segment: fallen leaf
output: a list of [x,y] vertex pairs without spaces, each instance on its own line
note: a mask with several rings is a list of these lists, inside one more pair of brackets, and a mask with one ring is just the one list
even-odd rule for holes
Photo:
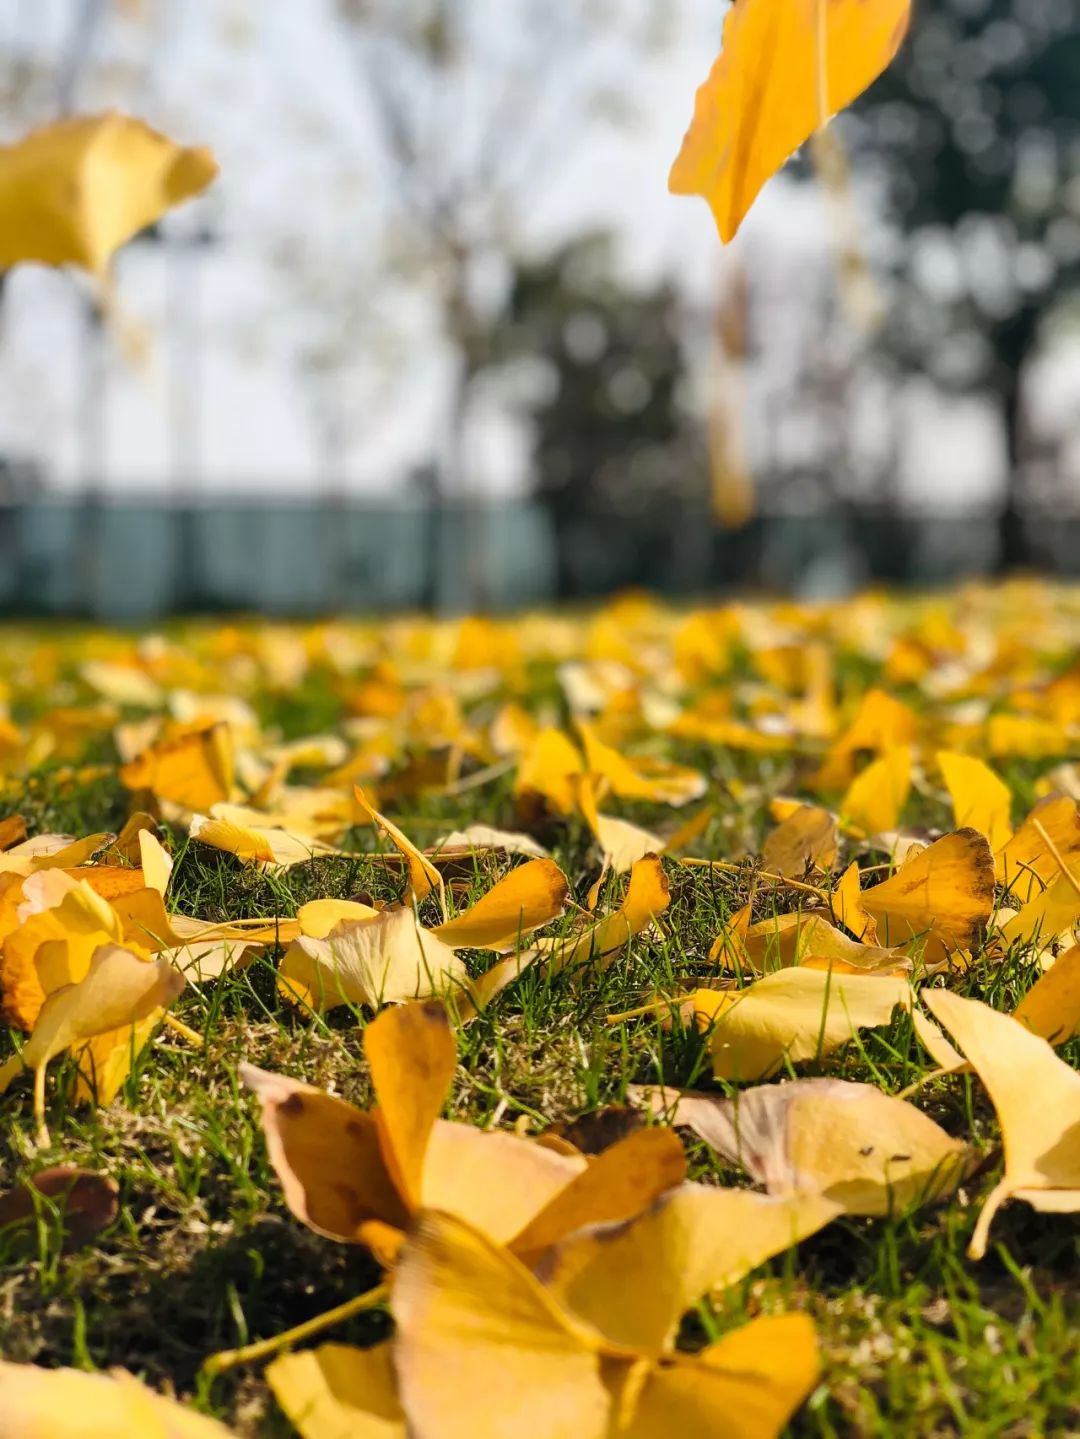
[[1045,1212],[1074,1212],[1080,1210],[1080,1075],[1057,1057],[1049,1044],[1022,1024],[976,1000],[963,998],[946,990],[925,990],[922,999],[937,1019],[949,1030],[985,1087],[994,1106],[1002,1132],[1005,1157],[1004,1174],[983,1205],[968,1251],[970,1258],[979,1259],[985,1254],[990,1226],[999,1207],[1016,1197]]
[[119,1186],[109,1176],[95,1171],[69,1166],[57,1166],[38,1171],[0,1196],[0,1232],[35,1221],[40,1213],[49,1223],[55,1217],[63,1237],[64,1251],[69,1252],[87,1244],[115,1219],[119,1209]]
[[836,819],[829,811],[816,806],[802,805],[780,823],[765,840],[761,856],[765,869],[800,880],[809,869],[829,873],[836,864],[838,853],[838,833]]
[[1011,794],[1004,782],[982,761],[974,757],[943,751],[936,755],[952,804],[956,829],[971,828],[984,835],[995,854],[1008,844],[1013,834],[1011,820]]
[[[725,1431],[744,1439],[776,1436],[816,1381],[819,1365],[813,1323],[800,1314],[756,1321],[695,1355],[635,1351],[613,1344],[556,1301],[520,1262],[472,1228],[447,1214],[423,1213],[399,1256],[391,1300],[397,1331],[393,1350],[400,1397],[411,1430],[434,1439],[476,1439],[495,1432],[547,1439],[572,1434],[582,1439],[603,1439],[614,1432],[638,1439],[667,1439],[672,1433],[701,1434]],[[484,1394],[483,1417],[477,1413],[476,1395]],[[491,1421],[478,1428],[478,1419],[491,1415]]]
[[901,947],[921,957],[925,964],[941,964],[958,951],[972,951],[982,940],[995,902],[993,859],[986,839],[973,829],[962,829],[943,837],[918,854],[883,883],[861,891],[860,905],[876,922],[879,939],[889,946]]
[[725,1159],[744,1168],[769,1194],[778,1197],[823,1196],[847,1213],[880,1216],[941,1199],[953,1192],[971,1166],[973,1152],[906,1101],[886,1095],[874,1086],[826,1078],[810,1078],[745,1090],[732,1100],[687,1092],[650,1091],[648,1102],[655,1113],[665,1114],[671,1124],[689,1126]]

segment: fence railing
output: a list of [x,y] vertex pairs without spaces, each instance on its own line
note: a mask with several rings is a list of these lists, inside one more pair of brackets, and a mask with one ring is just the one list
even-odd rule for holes
[[[84,616],[134,623],[178,611],[242,611],[281,615],[480,607],[506,611],[558,599],[590,598],[633,585],[674,595],[761,588],[809,596],[835,595],[871,582],[933,585],[996,569],[1000,546],[1001,519],[993,513],[914,515],[846,506],[803,515],[759,516],[735,534],[720,530],[708,514],[668,505],[633,517],[614,512],[556,516],[535,501],[482,506],[230,501],[182,508],[153,503],[49,498],[0,507],[0,611],[7,615]],[[1023,520],[1024,548],[1032,566],[1065,574],[1080,573],[1080,518],[1032,514]]]

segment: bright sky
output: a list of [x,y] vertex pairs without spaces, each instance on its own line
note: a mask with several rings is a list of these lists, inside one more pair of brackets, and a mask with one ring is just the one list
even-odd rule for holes
[[[281,493],[335,485],[352,493],[390,492],[440,444],[451,356],[439,342],[434,308],[422,284],[390,287],[372,252],[387,217],[385,183],[375,167],[370,115],[332,0],[252,6],[249,0],[111,0],[79,107],[135,110],[183,142],[210,144],[221,162],[222,178],[200,213],[223,237],[214,252],[186,261],[146,246],[129,249],[118,269],[124,319],[151,342],[149,363],[132,366],[113,343],[105,345],[104,424],[96,438],[87,381],[96,351],[84,332],[75,280],[29,267],[11,277],[0,319],[0,451],[37,458],[57,488],[82,489],[99,452],[106,491]],[[756,285],[800,287],[810,266],[828,264],[827,235],[818,198],[774,181],[733,249],[722,252],[705,204],[667,194],[667,171],[718,43],[720,0],[672,0],[674,40],[660,51],[633,61],[634,127],[616,134],[593,125],[542,174],[524,212],[525,241],[539,250],[594,223],[620,236],[618,263],[629,281],[675,276],[691,302],[707,304],[727,266],[745,262]],[[984,413],[933,410],[933,396],[912,394],[912,416],[933,416],[936,451],[909,447],[904,469],[909,494],[940,498],[940,446],[950,444],[950,495],[961,502],[994,480],[995,431]],[[73,0],[8,0],[0,26],[0,54],[27,55],[51,69],[64,48]],[[497,411],[484,413],[473,431],[472,472],[486,494],[519,492],[525,479],[523,435]],[[347,336],[330,390],[314,385],[302,357],[314,346],[337,345]],[[339,472],[328,476],[321,416],[329,392],[339,421]],[[49,85],[7,127],[10,134],[50,117],[56,89]],[[506,17],[505,0],[476,0],[496,14]],[[776,335],[775,352],[782,360],[787,340]],[[285,253],[302,259],[283,271]]]

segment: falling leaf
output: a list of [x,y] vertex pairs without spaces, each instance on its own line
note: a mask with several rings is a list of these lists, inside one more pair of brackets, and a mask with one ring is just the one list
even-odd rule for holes
[[875,920],[879,938],[888,946],[900,946],[921,957],[926,964],[940,964],[957,952],[974,950],[983,938],[994,904],[993,858],[986,839],[975,830],[964,828],[942,838],[914,857],[887,880],[860,893],[861,906]]
[[27,261],[56,266],[72,264],[103,276],[115,251],[170,210],[206,189],[217,175],[217,166],[208,149],[180,148],[138,119],[110,112],[99,116],[65,119],[32,132],[16,144],[0,148],[0,268]]
[[693,122],[671,173],[670,188],[676,194],[699,194],[708,200],[724,242],[732,239],[763,185],[831,116],[852,103],[892,61],[905,35],[910,17],[910,0],[829,0],[819,8],[795,0],[736,0],[725,21],[722,53],[697,97]]
[[528,808],[545,807],[558,816],[569,816],[573,811],[576,800],[576,779],[586,773],[580,752],[562,732],[553,728],[544,728],[537,733],[521,757],[514,784],[514,793]]
[[689,1126],[725,1159],[742,1167],[774,1197],[823,1196],[850,1214],[882,1215],[943,1198],[959,1185],[974,1156],[966,1144],[953,1138],[911,1104],[885,1094],[872,1085],[816,1077],[744,1090],[733,1100],[687,1092],[651,1091],[647,1102],[673,1124]]
[[923,999],[933,1014],[950,1031],[987,1090],[1001,1126],[1005,1156],[1004,1174],[983,1205],[968,1252],[976,1260],[985,1254],[990,1226],[998,1209],[1008,1200],[1016,1197],[1045,1212],[1074,1212],[1080,1210],[1080,1075],[1057,1057],[1049,1044],[1029,1029],[978,1001],[937,989],[924,992]]

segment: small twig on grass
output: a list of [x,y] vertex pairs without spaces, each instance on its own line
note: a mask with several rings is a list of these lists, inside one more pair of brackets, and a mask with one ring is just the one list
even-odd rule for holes
[[388,1296],[388,1286],[383,1284],[278,1335],[231,1350],[221,1351],[208,1357],[201,1367],[201,1372],[208,1377],[214,1377],[233,1368],[263,1360],[298,1342],[305,1340],[364,1311],[378,1307]]

